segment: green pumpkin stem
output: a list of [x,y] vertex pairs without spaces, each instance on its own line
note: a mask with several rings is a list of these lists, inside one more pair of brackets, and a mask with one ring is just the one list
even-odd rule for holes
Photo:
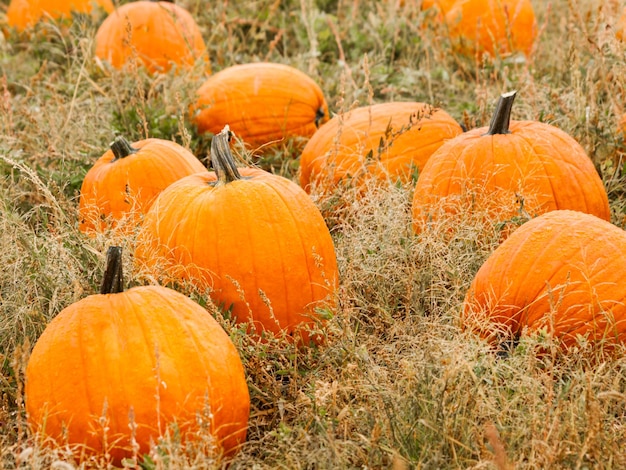
[[509,126],[512,106],[517,92],[515,90],[501,95],[498,102],[490,123],[489,130],[485,135],[507,134],[510,133]]
[[100,291],[101,294],[113,294],[123,292],[123,282],[122,259],[122,247],[116,246],[110,246],[107,252],[107,258],[105,272]]
[[122,136],[118,136],[110,146],[115,158],[114,157],[113,161],[124,158],[130,155],[138,152],[138,149],[133,148],[131,144]]
[[222,131],[214,136],[211,143],[211,163],[218,180],[218,184],[225,184],[242,179],[242,178],[236,166],[234,158],[231,152],[229,143],[231,136],[228,124]]

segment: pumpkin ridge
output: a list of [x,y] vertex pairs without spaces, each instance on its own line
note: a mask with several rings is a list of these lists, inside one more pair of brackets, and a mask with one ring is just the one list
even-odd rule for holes
[[[285,211],[289,214],[292,221],[292,225],[298,230],[299,239],[299,243],[305,258],[308,276],[308,287],[307,294],[311,300],[314,298],[313,291],[313,276],[312,276],[310,260],[308,256],[306,256],[306,245],[304,242],[302,234],[300,231],[300,224],[298,224],[294,212],[289,210],[289,206],[282,193],[274,187],[266,183],[266,184],[279,198],[285,208]],[[287,325],[296,324],[296,317],[306,312],[295,312],[289,310],[287,317]],[[290,305],[287,298],[287,293],[289,290],[287,285],[285,285],[285,290],[286,305]],[[281,268],[285,271],[284,261]]]

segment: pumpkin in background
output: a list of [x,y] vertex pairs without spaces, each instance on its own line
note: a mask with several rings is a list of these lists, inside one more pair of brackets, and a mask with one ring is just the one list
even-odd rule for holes
[[302,187],[308,192],[314,187],[323,192],[329,192],[341,182],[371,178],[408,182],[421,170],[431,154],[447,140],[463,133],[460,125],[446,112],[418,102],[389,102],[357,108],[334,117],[317,131],[306,144],[301,154],[299,180]]
[[530,0],[457,0],[450,7],[444,16],[449,35],[455,49],[462,53],[470,55],[486,53],[492,56],[505,56],[517,52],[521,52],[528,56],[530,55],[537,35],[537,25],[536,16]]
[[131,144],[122,137],[118,137],[111,145],[111,149],[98,159],[86,175],[82,183],[79,202],[79,228],[82,232],[99,231],[115,225],[124,218],[128,218],[128,227],[133,228],[161,191],[178,179],[202,171],[207,171],[204,165],[189,151],[175,142],[153,138],[139,141]]
[[237,350],[226,333],[206,309],[176,291],[160,286],[135,287],[124,292],[121,269],[121,248],[113,247],[109,250],[107,270],[100,294],[91,295],[65,308],[48,325],[34,347],[26,369],[26,410],[31,428],[45,437],[52,437],[59,446],[67,444],[76,447],[77,459],[84,449],[86,456],[110,454],[114,466],[136,454],[142,457],[168,430],[171,437],[175,431],[170,426],[175,425],[182,443],[193,442],[202,433],[215,437],[219,451],[231,456],[245,440],[250,404],[249,394],[242,364]]
[[109,63],[115,68],[123,68],[131,59],[135,58],[148,69],[150,73],[167,72],[174,65],[184,68],[192,68],[198,59],[204,62],[206,70],[210,72],[210,65],[201,31],[190,13],[182,7],[170,2],[142,0],[125,4],[115,9],[101,24],[95,37],[95,55],[100,59]]
[[421,5],[421,9],[424,10],[435,9],[439,12],[444,15],[449,11],[457,0],[422,0]]
[[605,220],[611,220],[607,193],[594,165],[581,146],[566,133],[551,125],[533,121],[510,121],[510,115],[515,92],[501,95],[489,127],[483,127],[464,133],[442,145],[428,160],[416,184],[412,208],[414,228],[418,233],[428,224],[457,214],[461,216],[469,212],[485,213],[492,218],[500,218],[499,222],[517,217],[522,213],[529,217],[559,209],[576,210],[592,214]]
[[559,339],[566,348],[574,346],[580,337],[607,347],[626,342],[626,284],[623,279],[626,272],[626,232],[606,221],[582,212],[560,210],[544,214],[528,222],[518,229],[496,249],[477,272],[465,299],[462,316],[463,325],[479,333],[494,344],[512,340],[521,335],[541,332]]
[[252,323],[257,333],[291,334],[298,330],[306,344],[309,340],[308,330],[321,320],[318,309],[334,309],[338,275],[337,264],[332,238],[319,211],[310,198],[300,187],[288,179],[256,169],[237,170],[228,146],[229,133],[225,130],[212,138],[211,160],[217,174],[202,173],[181,179],[162,192],[147,214],[138,236],[135,254],[140,270],[168,281],[189,280],[202,289],[209,288],[212,300],[233,315],[238,322]]
[[23,31],[33,26],[43,19],[64,19],[71,18],[71,13],[81,13],[90,14],[99,8],[109,13],[114,10],[114,6],[111,0],[11,0],[6,13],[7,24],[19,31]]
[[198,90],[196,100],[191,108],[194,122],[200,133],[209,132],[217,135],[228,123],[232,132],[253,149],[296,136],[308,138],[329,118],[328,107],[322,91],[314,80],[296,68],[282,64],[261,62],[237,65],[226,68],[208,78]]
[[626,9],[623,9],[621,14],[614,28],[616,37],[621,41],[625,40],[626,18]]

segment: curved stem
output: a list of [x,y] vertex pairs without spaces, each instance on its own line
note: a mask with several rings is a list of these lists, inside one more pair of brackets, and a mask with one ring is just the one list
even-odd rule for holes
[[489,130],[485,135],[507,134],[510,133],[509,126],[512,106],[517,92],[515,90],[501,95],[498,102],[490,123]]
[[211,143],[211,163],[218,180],[218,184],[226,184],[242,178],[237,168],[229,145],[231,134],[227,124],[222,131],[214,136]]
[[122,136],[118,136],[110,146],[111,149],[115,157],[113,161],[124,158],[130,155],[138,152],[138,149],[133,148],[131,144]]
[[122,253],[122,247],[116,246],[110,246],[107,252],[107,259],[105,271],[100,291],[101,294],[111,294],[123,292]]

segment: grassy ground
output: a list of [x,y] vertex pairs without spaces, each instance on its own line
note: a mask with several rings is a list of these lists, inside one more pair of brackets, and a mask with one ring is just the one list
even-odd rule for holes
[[[607,362],[581,353],[536,355],[533,341],[523,341],[506,357],[497,356],[458,324],[460,305],[475,272],[497,244],[498,237],[476,219],[456,228],[447,242],[434,232],[415,238],[410,227],[411,187],[394,186],[356,198],[345,192],[341,213],[326,212],[333,233],[341,274],[340,307],[329,324],[327,345],[301,351],[284,341],[256,344],[223,319],[219,319],[236,342],[246,368],[252,403],[248,441],[229,468],[495,468],[499,469],[626,468],[626,360],[622,355]],[[614,38],[614,26],[623,6],[621,1],[583,0],[534,1],[541,31],[532,61],[488,60],[478,66],[474,59],[458,56],[419,8],[419,1],[373,0],[260,0],[243,2],[180,0],[196,17],[207,43],[214,72],[237,62],[267,60],[290,64],[310,74],[322,86],[333,112],[372,102],[415,100],[441,106],[469,128],[487,124],[499,93],[518,89],[513,118],[546,121],[568,132],[582,144],[603,176],[610,198],[614,223],[623,227],[626,210],[621,144],[617,126],[626,98],[626,47]],[[47,39],[22,39],[14,35],[0,43],[0,367],[0,468],[72,468],[66,449],[43,449],[26,430],[23,401],[23,372],[29,350],[49,320],[70,303],[97,291],[107,246],[117,243],[132,249],[132,238],[85,237],[77,230],[77,194],[84,174],[118,133],[132,140],[147,136],[174,139],[205,159],[207,142],[189,123],[186,108],[203,79],[197,70],[149,78],[142,70],[117,73],[93,61],[92,49],[96,23],[81,19],[63,36],[56,27],[46,27]],[[205,452],[187,452],[166,443],[151,455],[152,468],[215,468],[221,465]],[[299,142],[291,142],[259,162],[266,168],[295,180]],[[127,260],[128,282],[138,282]]]

